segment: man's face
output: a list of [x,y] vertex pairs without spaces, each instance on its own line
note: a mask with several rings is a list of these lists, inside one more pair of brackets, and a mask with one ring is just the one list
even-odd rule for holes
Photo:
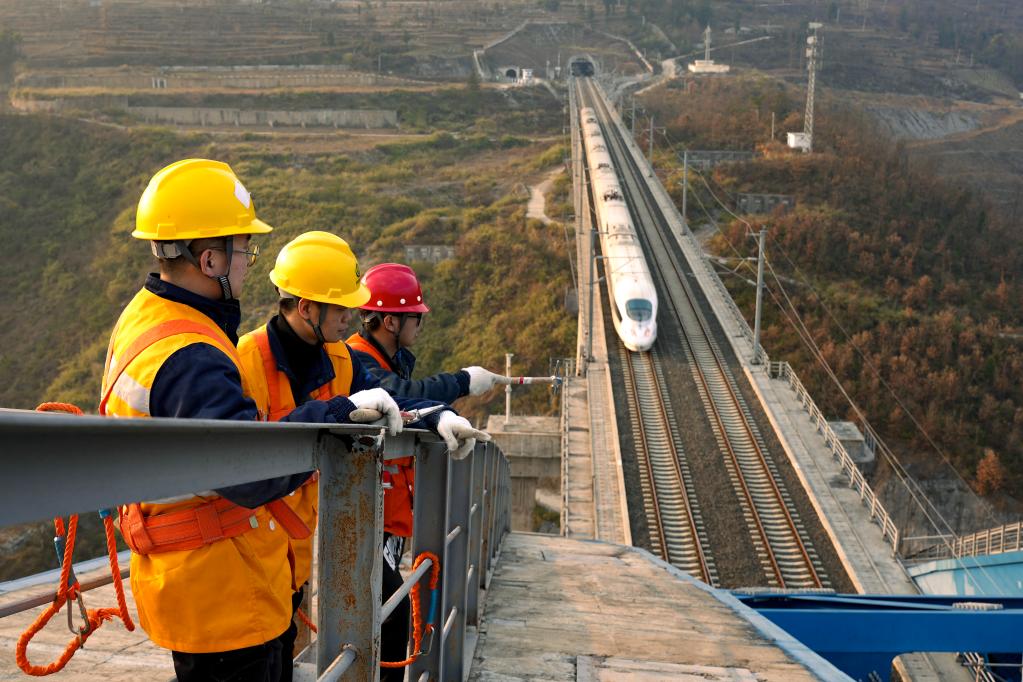
[[334,343],[346,337],[353,314],[353,309],[338,305],[330,304],[314,303],[310,308],[311,319],[314,323],[318,321],[321,307],[326,309],[325,317],[320,329],[326,343]]
[[[233,248],[235,252],[232,254],[229,278],[233,294],[235,298],[240,298],[243,289],[244,281],[248,272],[249,266],[249,258],[248,254],[243,252],[250,251],[251,235],[236,235],[233,240]],[[226,261],[226,254],[224,254]]]
[[424,313],[413,313],[404,315],[404,321],[401,326],[398,336],[400,347],[411,347],[415,342],[422,327],[424,317]]

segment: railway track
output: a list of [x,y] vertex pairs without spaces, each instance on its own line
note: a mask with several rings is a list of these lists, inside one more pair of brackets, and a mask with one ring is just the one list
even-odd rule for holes
[[717,573],[709,548],[686,459],[683,453],[668,395],[663,389],[665,382],[653,351],[634,353],[619,344],[625,375],[625,387],[637,445],[637,456],[641,464],[641,484],[652,549],[673,565],[712,585],[718,585]]
[[[736,495],[761,568],[768,586],[780,588],[816,588],[828,586],[828,577],[772,459],[767,454],[766,445],[728,367],[688,283],[684,258],[671,241],[671,230],[645,183],[644,173],[634,161],[601,99],[588,81],[581,81],[580,90],[598,113],[605,138],[626,192],[638,234],[648,255],[650,268],[661,295],[662,309],[675,318],[682,340],[682,347],[706,415]],[[654,455],[664,435],[649,436],[645,430],[650,403],[661,390],[656,384],[637,377],[635,356],[623,349],[631,411],[637,411],[643,432],[637,439],[638,458],[649,460],[643,491],[653,546],[658,544],[670,557],[673,546],[705,542],[699,532],[677,532],[677,517],[653,520],[661,511],[658,483],[655,476],[675,476],[661,461],[661,455]],[[671,446],[684,491],[687,465],[683,451],[675,444]],[[688,505],[699,507],[690,486]],[[710,551],[687,549],[679,557]],[[667,401],[661,400],[662,409],[670,411]]]

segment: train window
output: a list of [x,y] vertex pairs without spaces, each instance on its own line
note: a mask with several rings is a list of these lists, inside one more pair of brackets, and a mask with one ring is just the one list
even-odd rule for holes
[[648,320],[652,317],[653,309],[651,302],[645,299],[631,299],[626,302],[626,312],[629,318],[638,322],[643,322]]

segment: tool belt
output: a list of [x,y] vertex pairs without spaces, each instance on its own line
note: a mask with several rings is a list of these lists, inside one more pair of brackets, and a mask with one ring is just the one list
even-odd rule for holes
[[[161,552],[192,550],[225,539],[235,537],[258,527],[255,510],[237,505],[223,498],[218,499],[187,509],[148,516],[144,516],[139,503],[128,504],[119,509],[120,531],[127,545],[135,553],[144,555]],[[291,538],[304,539],[311,535],[311,531],[301,518],[282,500],[278,499],[264,505]]]

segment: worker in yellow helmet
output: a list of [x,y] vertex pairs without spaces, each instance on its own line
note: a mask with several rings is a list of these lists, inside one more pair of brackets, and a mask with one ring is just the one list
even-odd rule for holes
[[[148,240],[160,265],[120,315],[110,341],[102,384],[100,413],[118,417],[163,417],[253,420],[265,417],[248,394],[250,381],[235,347],[241,312],[238,300],[247,271],[259,252],[250,238],[273,229],[256,217],[250,193],[226,163],[190,158],[167,166],[154,176],[139,201],[134,238]],[[281,499],[302,485],[313,473],[305,473],[127,505],[119,510],[121,531],[131,551],[131,585],[142,626],[155,643],[171,650],[178,680],[237,679],[276,682],[291,664],[280,639],[292,619],[292,573],[289,561],[289,538],[308,538],[312,529]],[[283,418],[292,421],[346,423],[357,406],[373,407],[388,416],[393,432],[402,428],[398,406],[382,390],[369,396],[334,397],[305,403]]]
[[[269,276],[279,295],[278,313],[262,326],[242,337],[237,346],[252,398],[270,420],[284,419],[311,400],[350,395],[387,394],[373,375],[368,372],[343,341],[355,309],[369,301],[369,291],[362,282],[357,260],[346,240],[328,232],[314,231],[302,234],[283,247]],[[490,437],[472,428],[471,424],[449,408],[432,414],[411,426],[428,428],[446,438],[452,451],[472,446],[473,439]],[[311,538],[292,538],[294,609],[301,603],[304,583],[309,579],[312,556]],[[309,527],[316,527],[318,489],[315,476],[285,500]],[[430,400],[394,397],[402,411],[444,404]],[[285,656],[292,655],[296,629],[293,625],[283,638]],[[400,660],[405,657],[403,645],[385,653],[385,660]]]

